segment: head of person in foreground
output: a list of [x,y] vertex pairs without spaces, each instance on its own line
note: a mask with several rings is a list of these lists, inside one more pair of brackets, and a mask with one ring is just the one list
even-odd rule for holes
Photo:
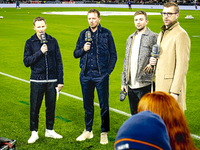
[[159,115],[163,120],[167,128],[170,140],[171,149],[174,150],[186,150],[190,149],[193,150],[197,150],[192,140],[186,118],[176,99],[174,97],[167,93],[159,91],[157,91],[152,93],[148,93],[142,97],[138,105],[138,112],[146,111],[148,110]]
[[171,150],[170,146],[168,133],[165,125],[163,121],[160,116],[150,111],[144,111],[130,117],[120,128],[117,134],[116,139],[114,144],[115,150]]

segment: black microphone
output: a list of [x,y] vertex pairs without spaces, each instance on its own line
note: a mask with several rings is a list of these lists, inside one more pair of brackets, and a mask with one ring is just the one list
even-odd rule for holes
[[[46,44],[47,42],[45,34],[40,34],[41,42],[41,44]],[[45,57],[47,54],[47,52],[45,52]]]
[[127,93],[126,91],[121,91],[120,94],[120,99],[119,97],[120,101],[124,101],[126,97]]
[[158,58],[159,52],[159,48],[158,44],[154,44],[156,45],[153,45],[152,49],[151,56],[155,58]]
[[41,41],[41,45],[42,44],[48,43],[47,42],[45,34],[40,34]]
[[85,41],[88,42],[92,42],[91,33],[90,31],[86,31],[85,34]]

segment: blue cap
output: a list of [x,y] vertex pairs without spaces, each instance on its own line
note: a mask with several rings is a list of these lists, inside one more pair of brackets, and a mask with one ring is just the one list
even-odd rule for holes
[[171,150],[169,139],[169,136],[165,125],[163,121],[159,115],[155,114],[150,111],[143,111],[130,117],[120,128],[117,134],[117,135],[114,146],[116,150],[136,149],[141,150]]

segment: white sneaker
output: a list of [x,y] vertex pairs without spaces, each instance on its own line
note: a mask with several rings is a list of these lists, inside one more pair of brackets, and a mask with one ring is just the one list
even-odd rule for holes
[[33,131],[32,132],[30,139],[29,137],[28,143],[33,143],[39,138],[38,133],[39,132]]
[[103,144],[107,144],[108,143],[107,132],[102,132],[101,135],[100,143]]
[[46,137],[55,138],[53,139],[58,139],[63,138],[61,135],[57,134],[54,130],[50,130],[46,129],[45,136]]
[[84,141],[84,140],[93,138],[93,134],[91,130],[91,132],[87,131],[86,130],[85,128],[83,132],[77,139],[76,137],[76,141]]

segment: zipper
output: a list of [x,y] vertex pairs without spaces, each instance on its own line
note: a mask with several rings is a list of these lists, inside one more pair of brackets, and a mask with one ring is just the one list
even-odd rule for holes
[[45,58],[46,70],[46,79],[48,82],[48,69],[47,56],[47,52],[45,52]]
[[98,38],[98,30],[97,28],[96,41],[96,52],[97,62],[97,66],[99,71],[99,75],[101,75],[101,73],[98,62],[98,48],[97,44]]
[[83,74],[85,74],[85,70],[87,63],[88,52],[87,51],[86,56],[85,65],[83,70]]

